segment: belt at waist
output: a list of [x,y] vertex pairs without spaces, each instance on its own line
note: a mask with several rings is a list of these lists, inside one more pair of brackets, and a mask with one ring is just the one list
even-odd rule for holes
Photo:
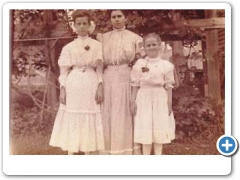
[[94,69],[92,67],[82,66],[73,66],[73,70],[83,71],[81,72],[90,71],[88,70],[92,71]]
[[112,69],[125,68],[131,68],[127,65],[129,64],[122,64],[120,65],[108,65],[107,67],[108,69]]
[[105,62],[107,63],[105,64],[106,66],[110,65],[115,66],[126,64],[129,64],[129,60],[122,60],[118,61],[106,60]]
[[150,88],[163,88],[164,86],[160,84],[150,84],[146,85],[141,85],[140,87],[141,89]]

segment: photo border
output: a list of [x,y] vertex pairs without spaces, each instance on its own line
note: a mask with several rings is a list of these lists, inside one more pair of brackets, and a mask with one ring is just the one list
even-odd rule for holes
[[[126,7],[126,3],[8,3],[3,6],[3,60],[3,84],[3,95],[3,116],[5,120],[3,124],[3,173],[10,175],[122,175],[120,174],[129,175],[228,175],[231,171],[231,157],[225,157],[221,155],[173,155],[151,156],[71,156],[48,155],[44,156],[32,155],[9,155],[9,121],[6,121],[9,117],[10,104],[9,99],[10,95],[9,82],[10,75],[9,72],[10,62],[6,60],[9,59],[9,9],[49,9],[49,7],[54,7],[50,9],[76,9],[77,5],[79,5],[80,9],[117,9],[130,9],[129,7],[136,9],[156,9],[157,5],[163,9],[196,9],[197,6],[200,9],[225,9],[225,59],[231,59],[231,8],[229,4],[225,3],[140,3],[128,3]],[[225,79],[225,135],[231,135],[231,60],[225,62]],[[211,168],[220,164],[223,165],[215,169]],[[45,162],[45,166],[41,165]]]

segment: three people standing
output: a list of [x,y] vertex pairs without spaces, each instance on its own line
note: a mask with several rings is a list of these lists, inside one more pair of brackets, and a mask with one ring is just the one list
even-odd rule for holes
[[[59,65],[61,70],[60,81],[61,86],[66,88],[65,97],[66,95],[66,109],[58,112],[52,134],[50,145],[60,147],[64,150],[68,150],[70,155],[73,152],[82,151],[86,154],[90,154],[90,152],[98,151],[102,154],[123,155],[140,154],[140,145],[136,143],[142,143],[144,152],[149,152],[149,146],[144,146],[145,142],[137,139],[141,133],[138,133],[143,130],[141,126],[145,123],[151,126],[152,120],[152,116],[145,116],[145,110],[142,103],[138,103],[142,97],[138,94],[143,90],[136,91],[136,86],[131,87],[134,81],[140,82],[141,78],[145,76],[139,69],[139,64],[146,61],[140,58],[140,50],[143,40],[140,36],[126,29],[125,25],[126,21],[126,11],[120,10],[113,10],[109,13],[113,30],[104,34],[101,39],[102,46],[94,40],[88,37],[87,34],[81,35],[81,31],[85,28],[79,27],[78,31],[80,34],[78,39],[67,45],[63,49],[59,61]],[[172,97],[165,95],[165,77],[163,73],[161,76],[161,91],[157,92],[156,96],[160,95],[159,101],[161,101],[161,95],[164,95],[163,103],[164,105],[164,113],[169,110],[164,116],[168,117],[172,116],[170,104],[165,106],[165,100]],[[78,30],[78,25],[83,26],[87,29],[90,23],[90,16],[82,16],[74,19],[75,27]],[[149,137],[152,131],[148,130],[148,139],[147,144],[155,143],[155,141]],[[133,69],[129,65],[137,59],[139,59]],[[145,51],[147,47],[146,43],[150,38],[144,39]],[[172,70],[174,68],[168,63],[167,70]],[[173,82],[171,78],[171,82],[166,82],[168,89]],[[147,53],[147,58],[156,58]],[[103,61],[104,70],[102,78],[102,63]],[[157,82],[160,76],[153,77]],[[156,129],[161,131],[165,126]],[[166,135],[163,131],[164,137],[157,137],[164,139]],[[165,141],[157,141],[157,143],[165,143]],[[162,135],[159,131],[155,136]],[[102,103],[101,113],[99,103]],[[161,60],[159,66],[164,65]],[[136,112],[135,124],[134,122],[135,110]],[[152,72],[151,68],[146,74]],[[138,97],[136,103],[135,107],[135,98]],[[138,122],[147,120],[141,124]],[[70,66],[74,69],[69,71]],[[138,74],[136,79],[134,74]],[[143,119],[139,120],[140,115]],[[157,125],[163,125],[159,122]],[[171,136],[169,140],[174,139]],[[89,47],[88,51],[85,47]],[[146,114],[150,115],[150,111]],[[161,51],[158,48],[157,52]],[[71,147],[74,143],[74,148]],[[104,95],[102,94],[104,88]],[[161,144],[159,151],[161,151]]]

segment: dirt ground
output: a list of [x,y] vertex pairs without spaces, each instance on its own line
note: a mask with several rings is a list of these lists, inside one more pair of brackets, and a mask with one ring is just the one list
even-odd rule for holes
[[[15,155],[67,155],[67,151],[62,151],[61,149],[56,147],[52,147],[48,144],[50,139],[51,133],[50,133],[46,135],[38,134],[25,136],[21,135],[17,137],[12,137],[10,140],[10,154]],[[181,141],[175,140],[170,144],[165,144],[163,148],[163,155],[218,155],[219,153],[217,150],[216,145],[216,141],[212,140],[207,141],[207,140],[199,142],[195,142],[189,141],[190,142],[185,141],[179,142]],[[81,151],[76,155],[82,155]]]

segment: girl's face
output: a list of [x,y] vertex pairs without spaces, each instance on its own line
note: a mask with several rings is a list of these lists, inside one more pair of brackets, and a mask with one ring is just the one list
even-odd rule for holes
[[144,48],[148,57],[153,58],[159,57],[158,56],[161,49],[160,42],[154,37],[147,37],[149,38],[145,39],[144,46]]
[[111,14],[111,22],[113,27],[117,29],[120,29],[124,27],[125,25],[125,21],[126,19],[123,13],[121,12],[123,11],[117,10],[116,11],[112,11]]
[[76,18],[74,25],[76,29],[77,34],[80,36],[86,36],[88,34],[88,30],[90,26],[90,24],[87,17],[80,17]]

